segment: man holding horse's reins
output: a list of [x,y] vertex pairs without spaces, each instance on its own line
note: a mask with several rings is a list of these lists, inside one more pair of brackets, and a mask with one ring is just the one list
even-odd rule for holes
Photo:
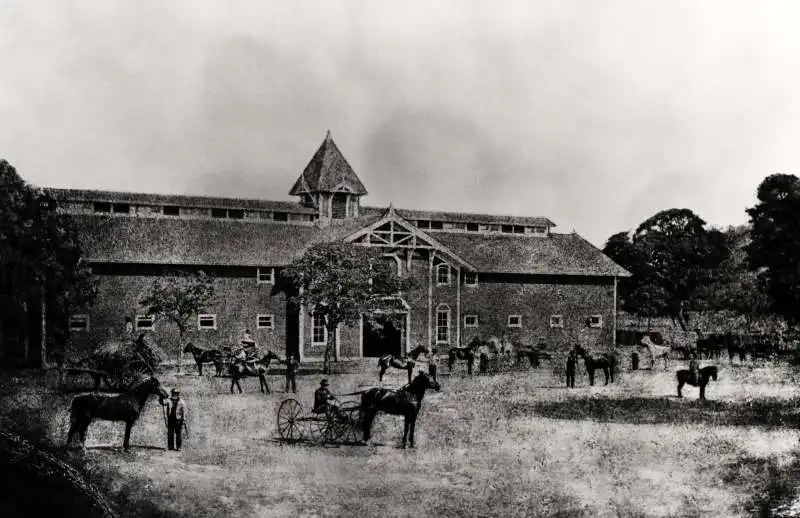
[[170,399],[165,403],[167,414],[168,450],[175,450],[180,451],[182,446],[182,431],[185,426],[186,410],[185,404],[178,389],[172,389]]

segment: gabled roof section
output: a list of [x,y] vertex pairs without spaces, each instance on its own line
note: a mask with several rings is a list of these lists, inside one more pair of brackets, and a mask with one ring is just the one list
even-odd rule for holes
[[345,241],[380,247],[397,248],[426,248],[436,250],[456,263],[474,272],[475,267],[441,243],[398,214],[391,204],[381,218],[344,238]]
[[321,192],[349,192],[356,195],[364,195],[368,192],[334,142],[329,130],[324,140],[290,191],[289,195],[300,195],[304,193]]

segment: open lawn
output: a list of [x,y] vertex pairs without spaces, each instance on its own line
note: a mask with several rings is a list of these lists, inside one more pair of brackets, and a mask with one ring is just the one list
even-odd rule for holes
[[[181,387],[188,405],[190,434],[182,452],[166,452],[166,430],[156,399],[152,399],[132,433],[132,453],[120,453],[123,424],[95,423],[89,429],[86,454],[71,455],[134,516],[456,516],[758,516],[783,501],[792,501],[800,461],[797,457],[800,390],[794,369],[784,366],[740,367],[723,364],[719,381],[709,385],[706,402],[697,401],[698,389],[686,387],[683,400],[675,397],[674,369],[624,373],[615,385],[589,387],[585,373],[574,390],[564,389],[548,368],[467,378],[463,373],[441,376],[442,392],[427,394],[417,426],[417,449],[398,449],[403,419],[379,414],[371,446],[284,444],[277,439],[275,412],[284,397],[281,376],[271,376],[273,395],[260,395],[256,379],[243,380],[244,395],[228,394],[229,380],[209,377],[162,375],[164,385]],[[0,405],[1,414],[45,442],[63,443],[68,423],[67,411],[71,395],[57,395],[48,389],[10,390],[7,381]],[[332,391],[343,394],[377,382],[377,370],[371,367],[362,374],[330,375]],[[299,399],[308,411],[321,375],[298,376]],[[398,386],[405,380],[402,371],[389,371],[384,384]]]

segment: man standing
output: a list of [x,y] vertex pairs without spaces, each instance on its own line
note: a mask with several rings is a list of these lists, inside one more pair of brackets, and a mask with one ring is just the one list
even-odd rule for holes
[[577,356],[574,349],[571,349],[568,354],[566,364],[566,368],[567,388],[575,388],[575,376],[576,372]]
[[428,373],[432,380],[436,382],[437,368],[437,356],[436,358],[437,351],[435,348],[431,348],[430,352],[428,355]]
[[182,446],[182,430],[184,426],[186,413],[184,401],[180,396],[180,391],[177,389],[172,389],[170,399],[167,404],[168,420],[168,449],[180,451]]
[[299,363],[294,354],[290,354],[286,361],[286,385],[285,392],[289,393],[290,385],[293,393],[296,393],[296,383],[295,379],[296,371],[299,365]]

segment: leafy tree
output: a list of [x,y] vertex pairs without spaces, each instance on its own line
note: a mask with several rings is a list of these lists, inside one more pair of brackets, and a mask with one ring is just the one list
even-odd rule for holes
[[[408,288],[410,280],[398,276],[378,250],[355,244],[340,242],[330,242],[312,245],[303,256],[282,272],[297,289],[290,297],[291,302],[305,305],[311,314],[321,315],[325,320],[327,335],[323,371],[330,373],[329,358],[335,350],[336,329],[340,324],[355,325],[363,315],[367,320],[375,320],[375,310],[390,309],[389,298]],[[372,322],[374,326],[380,326],[380,322]]]
[[140,301],[140,305],[146,308],[147,314],[164,319],[176,325],[179,332],[179,350],[178,372],[182,372],[184,338],[189,329],[190,323],[194,318],[213,302],[215,295],[215,290],[212,278],[200,270],[196,275],[180,271],[176,271],[155,280],[147,297]]
[[[43,320],[47,323],[45,330],[47,337],[41,341],[41,358],[43,368],[47,363],[47,342],[63,343],[68,334],[68,314],[71,309],[85,308],[93,302],[97,291],[89,267],[83,262],[75,228],[69,216],[56,212],[54,202],[46,193],[27,184],[7,161],[0,159],[0,261],[3,265],[0,286],[4,330],[19,328],[20,321],[27,322],[27,314],[34,306],[41,308]],[[11,339],[4,332],[4,339]]]
[[749,267],[760,276],[771,299],[770,306],[774,312],[786,318],[789,323],[796,324],[800,319],[800,179],[793,175],[777,174],[766,177],[758,188],[757,195],[758,203],[747,210],[751,224],[751,242],[746,248]]
[[643,316],[667,316],[678,322],[683,330],[687,329],[689,311],[698,308],[703,287],[711,282],[715,270],[729,256],[726,238],[719,230],[705,228],[705,221],[688,209],[670,209],[658,213],[644,221],[629,238],[627,233],[618,233],[610,237],[603,250],[610,257],[632,273],[632,278],[624,280],[620,288],[622,309]]

